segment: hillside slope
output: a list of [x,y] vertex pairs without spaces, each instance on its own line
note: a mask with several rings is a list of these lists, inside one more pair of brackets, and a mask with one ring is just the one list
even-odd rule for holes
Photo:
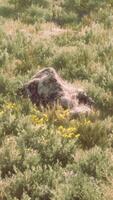
[[[58,0],[53,2],[52,0],[29,1],[17,0],[0,0],[0,200],[93,200],[113,200],[113,100],[113,5],[112,0],[83,0],[79,1],[75,0]],[[54,67],[62,77],[79,87],[84,88],[87,92],[94,100],[96,104],[91,116],[83,116],[78,119],[70,120],[68,110],[63,110],[58,104],[57,107],[45,109],[41,112],[28,100],[18,96],[16,91],[39,70],[49,66]]]

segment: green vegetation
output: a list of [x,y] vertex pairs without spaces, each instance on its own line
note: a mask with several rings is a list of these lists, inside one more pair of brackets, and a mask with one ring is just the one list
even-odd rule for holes
[[[113,150],[113,53],[113,0],[58,0],[54,1],[50,0],[4,0],[0,0],[0,200],[100,200],[113,200],[113,158],[112,154]],[[94,99],[96,103],[95,108],[91,115],[87,117],[83,116],[78,119],[70,120],[68,110],[64,111],[59,105],[52,109],[45,109],[41,112],[28,100],[18,96],[16,91],[37,71],[48,66],[54,67],[62,77],[77,85],[86,89],[87,93]]]

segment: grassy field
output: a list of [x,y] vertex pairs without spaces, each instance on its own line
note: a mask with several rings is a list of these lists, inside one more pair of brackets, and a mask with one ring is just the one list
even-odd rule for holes
[[[19,0],[0,0],[0,200],[100,200],[113,200],[113,100],[113,4],[112,0],[58,0],[54,1],[50,0],[31,0],[27,1]],[[18,96],[16,91],[39,70],[49,66],[54,67],[62,77],[86,90],[89,95],[93,98],[96,104],[92,113],[88,117],[83,116],[78,119],[70,120],[68,110],[63,110],[60,106],[40,112],[30,101]]]

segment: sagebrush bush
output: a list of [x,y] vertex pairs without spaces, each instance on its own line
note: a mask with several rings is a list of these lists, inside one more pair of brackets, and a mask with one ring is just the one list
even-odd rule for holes
[[88,56],[89,58],[88,52],[87,52],[82,48],[81,47],[79,52],[77,48],[78,47],[69,47],[71,48],[66,47],[61,49],[60,49],[58,53],[53,57],[52,64],[58,70],[62,70],[62,71],[67,79],[72,79],[76,78],[83,79],[88,79],[89,77],[88,68],[87,70],[87,65],[89,61],[88,60]]
[[4,95],[6,95],[7,91],[8,84],[7,86],[8,83],[8,80],[2,75],[0,75],[0,93]]
[[68,1],[70,0],[65,0],[64,3],[65,8],[68,10],[74,11],[77,12],[78,15],[81,16],[88,14],[89,14],[89,12],[101,6],[105,3],[105,1],[99,0],[100,1],[96,0],[83,0],[77,1],[79,0],[74,0]]
[[32,5],[33,4],[38,4],[40,6],[44,7],[48,7],[50,4],[51,2],[52,4],[51,0],[9,0],[9,3],[13,4],[18,7],[27,7]]
[[32,4],[32,0],[9,0],[9,4],[10,3],[15,5],[15,7],[23,7],[28,6]]
[[90,148],[96,145],[100,145],[102,147],[106,146],[107,144],[108,133],[106,128],[106,124],[104,124],[108,122],[106,121],[102,121],[104,122],[98,121],[94,123],[92,122],[91,122],[85,126],[84,127],[84,123],[80,125],[82,126],[79,128],[79,132],[81,133],[80,139],[81,145],[85,148]]
[[22,22],[29,24],[42,23],[42,22],[51,21],[52,15],[51,10],[49,10],[45,8],[46,9],[39,7],[38,7],[34,5],[31,6],[31,7],[26,10],[27,11],[23,13],[21,17],[22,18]]
[[87,152],[85,158],[80,160],[79,164],[80,170],[82,170],[83,173],[88,174],[88,175],[97,179],[104,180],[109,182],[109,178],[108,178],[113,172],[113,168],[110,158],[107,157],[105,152],[103,152],[100,148],[96,147],[92,149],[87,155]]

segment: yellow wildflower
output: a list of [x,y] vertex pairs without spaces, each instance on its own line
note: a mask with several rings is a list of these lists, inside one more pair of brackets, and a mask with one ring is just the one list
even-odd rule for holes
[[57,119],[62,121],[63,120],[67,119],[69,116],[69,110],[58,109],[57,111],[56,109],[55,115],[56,113],[56,117]]
[[4,111],[0,111],[0,115],[1,117],[4,113]]
[[65,138],[77,138],[81,135],[79,134],[76,133],[77,129],[78,128],[72,127],[66,128],[62,126],[59,126],[58,129],[58,133]]
[[68,133],[61,135],[65,138],[73,138],[74,137],[74,133]]
[[18,110],[18,107],[15,103],[9,102],[5,104],[4,107],[5,110]]
[[83,122],[84,125],[87,126],[92,124],[93,123],[89,120],[85,119]]
[[38,120],[37,118],[37,124],[39,125],[43,125],[44,123],[44,122],[43,118],[42,118]]
[[46,123],[48,120],[48,115],[47,114],[43,114],[43,119]]
[[59,126],[58,129],[60,131],[64,130],[64,127],[63,126]]
[[33,114],[31,117],[31,120],[34,125],[44,125],[48,120],[48,116],[45,114],[44,113],[42,117],[38,117],[38,116]]
[[74,127],[70,127],[66,130],[68,130],[68,132],[75,132],[77,129]]
[[80,136],[80,134],[76,134],[75,137],[75,138],[79,138]]

